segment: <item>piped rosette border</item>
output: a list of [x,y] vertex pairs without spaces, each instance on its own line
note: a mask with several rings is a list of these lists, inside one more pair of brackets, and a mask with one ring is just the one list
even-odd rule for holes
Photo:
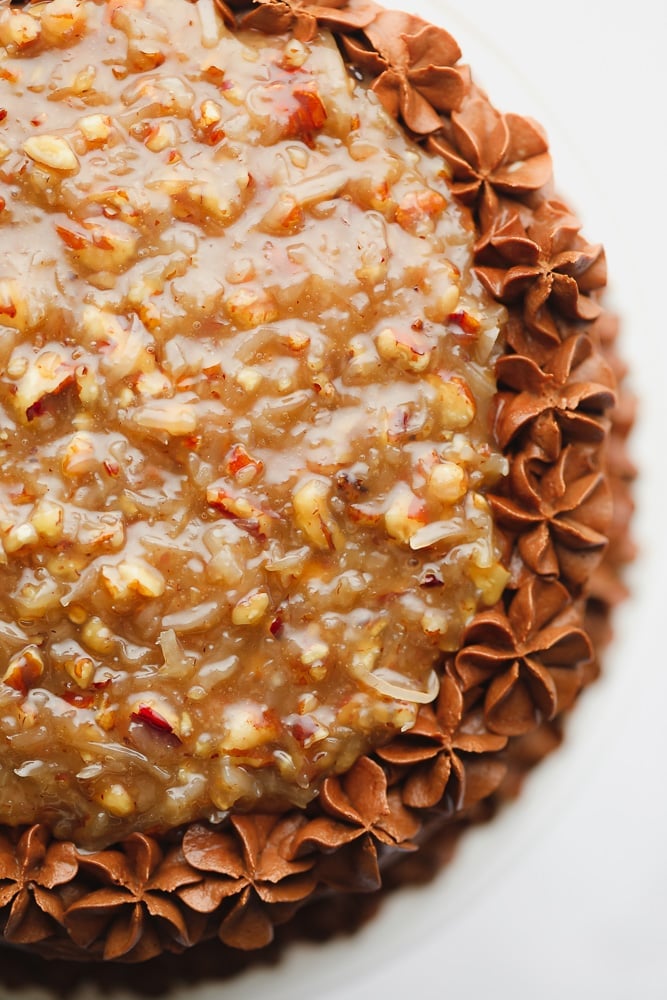
[[510,579],[500,603],[476,615],[466,629],[460,651],[446,662],[436,702],[422,707],[415,727],[374,753],[359,759],[348,773],[326,779],[319,796],[306,810],[277,815],[232,815],[221,828],[198,823],[161,840],[137,833],[111,849],[90,853],[51,838],[45,826],[0,830],[0,929],[5,942],[59,958],[139,962],[216,938],[233,949],[263,949],[306,902],[330,893],[372,893],[403,870],[411,877],[409,858],[438,829],[457,831],[467,822],[487,816],[499,802],[517,792],[523,773],[558,742],[562,717],[598,671],[598,653],[608,636],[608,612],[624,594],[620,571],[633,555],[626,525],[633,506],[629,488],[634,474],[625,443],[632,424],[632,401],[621,385],[625,372],[616,352],[617,320],[600,305],[607,272],[603,249],[585,240],[578,218],[553,193],[552,163],[543,131],[534,121],[497,111],[473,82],[450,33],[409,14],[385,10],[362,0],[324,5],[303,0],[270,0],[240,7],[215,1],[227,25],[313,40],[321,28],[333,31],[343,54],[356,73],[364,75],[384,107],[425,147],[444,159],[453,195],[470,210],[477,229],[475,272],[490,294],[508,308],[503,355],[498,362],[495,437],[510,463],[510,472],[491,502]]

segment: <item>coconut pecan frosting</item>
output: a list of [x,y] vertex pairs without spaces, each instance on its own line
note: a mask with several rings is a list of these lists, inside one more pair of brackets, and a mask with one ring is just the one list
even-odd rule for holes
[[460,649],[443,663],[436,702],[420,707],[415,725],[386,745],[360,758],[345,774],[328,777],[310,805],[279,814],[233,814],[221,825],[195,823],[160,839],[139,832],[108,849],[90,852],[52,838],[45,825],[0,829],[0,927],[5,942],[62,957],[141,962],[166,951],[178,953],[216,935],[225,945],[244,950],[262,948],[307,902],[328,893],[375,893],[399,859],[422,848],[434,831],[477,817],[517,790],[522,772],[553,744],[561,718],[596,674],[610,607],[624,595],[619,573],[632,554],[627,531],[633,470],[624,445],[632,423],[632,404],[620,388],[625,373],[616,353],[617,322],[600,303],[606,277],[604,250],[583,237],[579,220],[555,195],[547,139],[534,121],[497,111],[474,82],[450,33],[412,15],[385,10],[362,0],[325,4],[288,0],[247,4],[215,2],[226,25],[272,34],[290,32],[302,42],[312,42],[321,30],[332,31],[352,71],[366,79],[382,104],[425,148],[441,156],[453,195],[470,211],[476,227],[475,263],[478,280],[507,310],[503,354],[498,363],[494,434],[509,463],[509,474],[490,498],[509,581],[498,604],[475,615],[466,627]]

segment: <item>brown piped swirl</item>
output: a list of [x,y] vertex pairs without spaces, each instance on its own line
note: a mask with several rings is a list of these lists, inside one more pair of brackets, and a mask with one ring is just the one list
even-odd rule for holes
[[233,815],[218,828],[198,823],[160,839],[137,833],[109,850],[87,853],[52,839],[45,826],[0,830],[0,927],[4,941],[60,957],[139,962],[165,951],[178,953],[210,937],[241,950],[264,947],[307,901],[331,892],[377,892],[397,860],[424,845],[432,831],[484,814],[483,807],[517,792],[522,774],[557,743],[560,720],[597,672],[599,645],[608,635],[608,610],[624,593],[619,572],[633,553],[627,530],[633,473],[625,443],[632,423],[632,405],[619,385],[624,373],[615,348],[617,325],[599,301],[607,276],[603,249],[583,239],[579,220],[564,203],[554,200],[551,164],[545,135],[532,120],[498,112],[473,82],[452,36],[412,15],[385,10],[362,0],[311,3],[306,0],[270,0],[247,6],[215,0],[228,27],[240,25],[267,33],[293,32],[301,41],[312,41],[321,27],[334,32],[349,63],[366,77],[385,108],[442,158],[454,195],[471,210],[478,230],[476,257],[478,279],[508,310],[504,356],[499,360],[495,435],[510,462],[509,476],[490,500],[511,579],[498,605],[475,616],[466,629],[461,650],[444,667],[439,698],[420,710],[416,725],[339,776],[327,778],[318,798],[304,810],[278,815]]

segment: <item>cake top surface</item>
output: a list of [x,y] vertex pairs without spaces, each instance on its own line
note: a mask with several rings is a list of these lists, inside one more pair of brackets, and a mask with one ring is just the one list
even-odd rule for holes
[[496,343],[503,314],[471,271],[474,234],[467,214],[450,195],[442,159],[410,142],[376,99],[348,72],[332,40],[230,32],[209,5],[147,0],[136,4],[42,4],[0,12],[8,111],[3,126],[0,177],[9,193],[3,213],[14,243],[0,270],[3,342],[0,526],[5,587],[0,603],[5,626],[0,735],[4,740],[1,822],[42,822],[87,847],[106,845],[135,830],[166,830],[197,819],[221,820],[227,809],[307,804],[327,774],[347,771],[362,753],[415,725],[419,704],[433,701],[440,685],[434,669],[480,605],[495,604],[509,575],[499,564],[490,508],[483,497],[507,466],[490,438]]

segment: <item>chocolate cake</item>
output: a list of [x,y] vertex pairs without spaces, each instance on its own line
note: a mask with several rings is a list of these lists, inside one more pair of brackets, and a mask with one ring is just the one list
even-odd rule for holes
[[242,952],[268,946],[276,929],[325,900],[377,890],[432,863],[434,837],[447,842],[517,791],[524,772],[558,742],[562,719],[597,673],[611,607],[624,594],[619,572],[632,554],[627,530],[632,469],[624,447],[632,416],[615,347],[617,322],[600,301],[606,278],[604,250],[583,237],[579,219],[555,193],[546,136],[534,121],[497,111],[475,83],[448,31],[363,1],[328,6],[284,0],[230,6],[218,0],[43,0],[0,4],[0,649],[0,926],[4,943],[63,958],[138,962],[214,939]]

